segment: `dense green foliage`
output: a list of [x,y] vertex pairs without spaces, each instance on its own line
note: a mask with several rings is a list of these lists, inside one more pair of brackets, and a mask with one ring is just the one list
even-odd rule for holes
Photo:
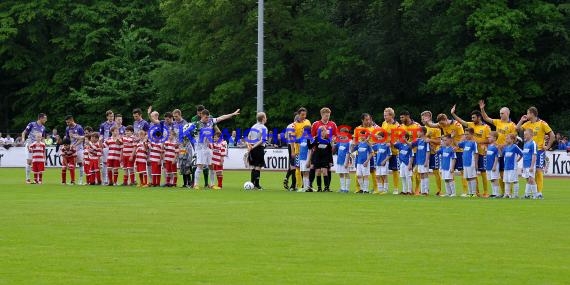
[[[488,111],[496,117],[500,106],[507,105],[514,110],[513,119],[517,120],[528,106],[536,105],[545,119],[558,129],[570,129],[570,71],[570,4],[561,0],[485,1],[462,0],[453,1],[433,0],[362,0],[346,1],[324,0],[279,0],[266,2],[266,88],[265,109],[269,113],[271,126],[281,127],[291,120],[293,111],[300,106],[309,107],[311,119],[316,119],[318,109],[325,105],[332,107],[334,120],[348,124],[357,123],[360,112],[369,112],[379,117],[384,107],[391,106],[398,110],[409,109],[414,115],[427,108],[435,112],[447,112],[452,104],[459,103],[458,112],[464,115],[475,107],[478,99],[486,99]],[[39,112],[47,112],[50,117],[49,126],[61,125],[64,114],[73,113],[84,126],[103,121],[105,110],[109,109],[129,115],[131,108],[152,105],[161,112],[179,107],[189,118],[195,104],[203,103],[217,115],[241,108],[244,115],[237,118],[232,124],[243,126],[251,123],[255,109],[256,79],[257,1],[253,0],[129,0],[33,1],[29,3],[13,0],[0,2],[0,112],[4,115],[0,129],[19,129]]]

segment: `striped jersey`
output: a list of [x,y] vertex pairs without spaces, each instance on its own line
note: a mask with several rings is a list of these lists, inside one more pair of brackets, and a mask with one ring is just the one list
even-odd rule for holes
[[100,144],[98,143],[91,143],[88,145],[89,153],[89,158],[92,160],[99,160],[102,155],[102,148]]
[[135,158],[137,163],[146,163],[147,161],[147,149],[146,142],[142,141],[144,142],[138,142],[136,145],[136,151]]
[[174,162],[176,159],[180,151],[179,146],[177,142],[166,141],[163,148],[164,150],[164,159],[165,161]]
[[29,145],[28,150],[29,148],[29,151],[32,155],[32,163],[37,162],[45,162],[45,155],[46,145],[42,142],[38,142],[36,141]]
[[69,147],[65,147],[65,146],[61,148],[61,156],[65,158],[73,158],[77,156],[75,147],[71,145],[67,146]]
[[120,160],[121,154],[121,145],[120,140],[112,137],[104,141],[104,147],[108,149],[108,153],[107,160]]
[[212,149],[212,163],[215,165],[219,165],[219,166],[223,165],[224,161],[224,158],[227,154],[227,143],[225,140],[221,140],[221,142],[215,143],[210,144],[210,148]]
[[163,148],[161,143],[158,143],[150,141],[148,144],[149,152],[149,161],[152,162],[161,162],[161,157],[163,152]]
[[122,146],[122,155],[125,157],[132,157],[135,147],[134,138],[131,136],[124,136],[121,138]]

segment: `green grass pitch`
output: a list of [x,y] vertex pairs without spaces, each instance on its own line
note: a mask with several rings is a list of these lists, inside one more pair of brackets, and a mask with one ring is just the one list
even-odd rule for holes
[[[23,183],[24,169],[0,169],[0,284],[568,284],[570,280],[570,180],[547,178],[545,184],[545,200],[524,200],[461,198],[383,196],[330,193],[289,193],[281,189],[283,173],[262,172],[262,184],[267,190],[260,192],[246,192],[241,189],[244,181],[248,180],[249,172],[226,172],[224,191],[200,191],[177,189],[86,186],[59,186],[59,170],[47,171],[44,185],[27,185]],[[334,176],[334,186],[338,185],[338,176]]]

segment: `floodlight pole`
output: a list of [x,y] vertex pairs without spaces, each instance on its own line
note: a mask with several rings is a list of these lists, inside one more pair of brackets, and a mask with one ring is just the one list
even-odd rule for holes
[[258,0],[258,36],[257,59],[257,112],[264,112],[264,50],[264,0]]

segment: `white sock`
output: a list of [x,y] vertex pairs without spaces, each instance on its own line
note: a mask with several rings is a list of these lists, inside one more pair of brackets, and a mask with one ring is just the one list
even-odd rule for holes
[[423,178],[422,180],[423,184],[423,188],[424,194],[428,194],[429,192],[429,178]]
[[363,178],[363,190],[364,192],[368,192],[369,190],[369,179],[367,178]]
[[108,175],[108,171],[107,164],[105,163],[103,163],[102,168],[102,173],[104,173],[104,175],[102,175],[103,184],[108,184],[109,182]]
[[492,190],[492,192],[494,196],[498,196],[499,194],[499,185],[493,183],[491,184]]
[[81,165],[77,168],[79,168],[79,181],[82,181],[84,174],[84,169],[83,165]]
[[454,195],[456,194],[455,183],[456,182],[452,181],[450,183],[451,194]]
[[445,186],[446,195],[451,195],[451,185],[450,185],[451,183],[446,181],[444,182]]
[[531,185],[527,183],[525,186],[525,194],[523,195],[528,196],[529,196],[531,192],[531,188],[530,190],[531,186],[530,188]]
[[194,187],[195,186],[199,186],[200,176],[202,173],[202,169],[197,167],[195,171]]
[[513,193],[514,197],[518,197],[519,193],[519,185],[518,183],[514,183],[513,188]]
[[216,176],[214,171],[210,171],[209,176],[209,185],[214,185],[215,177],[216,179],[215,175]]
[[26,180],[29,180],[30,178],[31,169],[29,164],[26,163],[25,170]]
[[410,176],[408,177],[406,177],[408,188],[408,193],[412,193],[412,177]]
[[351,183],[350,175],[349,177],[348,174],[346,179],[345,177],[345,185],[346,185],[344,189],[344,190],[349,191]]
[[345,179],[342,175],[340,178],[340,189],[343,190],[345,189]]
[[[384,191],[388,191],[389,187],[389,186],[388,182],[386,182],[384,184]],[[387,175],[385,180],[385,181],[387,181]]]
[[510,195],[511,187],[511,183],[505,183],[505,195],[509,195],[510,197],[511,193]]
[[401,187],[402,188],[401,191],[403,193],[407,193],[407,187],[406,182],[407,184],[405,177],[401,177],[400,179]]
[[531,185],[531,191],[533,196],[536,197],[538,196],[537,188],[537,184],[533,184],[535,185]]
[[304,176],[303,179],[303,185],[304,189],[308,189],[310,185],[310,181],[309,177]]

